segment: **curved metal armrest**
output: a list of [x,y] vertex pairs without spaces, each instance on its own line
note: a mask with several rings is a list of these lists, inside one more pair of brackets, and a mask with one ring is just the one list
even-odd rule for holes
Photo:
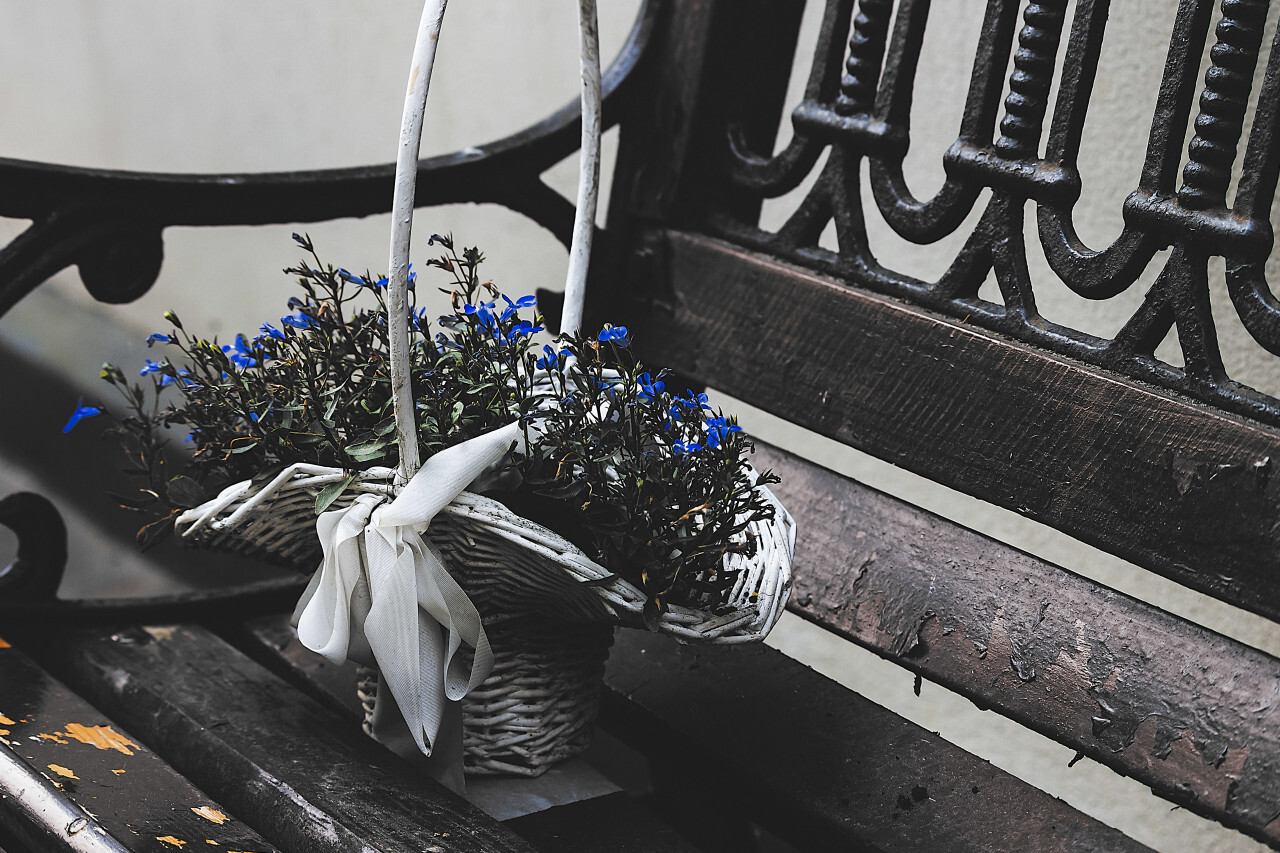
[[[34,220],[32,225],[0,251],[0,316],[45,280],[71,264],[79,265],[86,288],[101,302],[122,303],[138,298],[155,283],[163,251],[160,230],[171,225],[199,226],[310,222],[388,212],[395,164],[294,172],[231,174],[151,173],[85,168],[0,158],[0,216]],[[581,107],[576,99],[548,117],[512,135],[487,144],[420,160],[416,207],[461,202],[492,202],[528,215],[568,245],[574,206],[543,183],[539,175],[577,149]],[[625,45],[603,77],[604,127],[619,123],[633,78],[653,35],[661,0],[645,0]]]

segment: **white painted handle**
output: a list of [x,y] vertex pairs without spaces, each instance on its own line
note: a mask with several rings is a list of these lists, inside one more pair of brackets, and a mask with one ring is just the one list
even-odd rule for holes
[[418,162],[426,101],[447,0],[427,0],[422,11],[410,72],[402,120],[394,186],[387,303],[390,369],[400,454],[399,478],[404,483],[415,474],[419,466],[416,424],[409,372],[408,283],[408,267]]

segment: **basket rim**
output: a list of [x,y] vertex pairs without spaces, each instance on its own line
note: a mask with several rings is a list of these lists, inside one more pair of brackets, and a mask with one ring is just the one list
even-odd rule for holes
[[[657,630],[684,641],[729,643],[761,641],[778,620],[791,590],[791,564],[794,553],[795,523],[791,515],[766,486],[756,485],[774,508],[774,518],[752,522],[749,528],[759,539],[755,557],[740,557],[739,580],[729,598],[728,609],[713,613],[686,605],[670,604],[660,617]],[[464,490],[442,509],[440,513],[487,525],[492,533],[554,562],[580,583],[591,583],[592,590],[625,626],[642,627],[646,594],[631,582],[598,563],[557,531],[523,517],[496,499]],[[261,523],[272,504],[268,501],[285,492],[300,492],[312,498],[326,484],[352,473],[339,468],[306,464],[293,467],[288,477],[279,476],[258,488],[249,480],[230,485],[214,498],[179,515],[174,526],[180,542],[197,544],[206,539],[236,537],[236,530],[251,519]],[[366,468],[334,507],[348,506],[355,496],[367,494],[388,498],[395,493],[396,470],[391,468]],[[423,534],[430,524],[417,531]]]

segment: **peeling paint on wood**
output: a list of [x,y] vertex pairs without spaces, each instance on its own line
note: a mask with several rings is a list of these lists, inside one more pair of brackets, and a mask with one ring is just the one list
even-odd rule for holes
[[197,815],[216,824],[224,824],[228,819],[225,814],[209,806],[203,806],[201,807],[193,807],[191,810]]
[[[78,691],[147,744],[154,744],[202,791],[181,802],[178,810],[196,825],[171,834],[188,839],[218,838],[217,833],[253,824],[292,850],[424,849],[432,844],[455,853],[526,853],[534,848],[468,803],[411,768],[359,733],[358,725],[335,716],[200,626],[182,625],[167,642],[114,642],[111,629],[62,633],[49,653]],[[193,814],[191,803],[207,803],[211,796],[232,819],[222,826]],[[266,847],[247,842],[223,844],[230,850],[257,851]],[[167,834],[177,815],[154,834]],[[431,830],[450,832],[445,844]]]
[[173,634],[177,626],[143,626],[143,629],[154,639],[158,641],[167,641],[171,639]]
[[103,750],[115,750],[131,757],[138,745],[115,731],[111,727],[102,725],[89,727],[74,723],[68,723],[65,727],[65,734],[70,737],[83,743],[92,745]]
[[[264,851],[275,850],[262,837],[235,819],[235,815],[181,776],[129,733],[36,665],[19,647],[0,655],[0,685],[22,684],[22,690],[4,694],[6,717],[15,721],[8,747],[46,785],[91,814],[101,828],[129,848],[150,853],[173,848],[155,840],[159,837],[212,839],[219,849]],[[192,802],[228,818],[221,825],[191,811]],[[0,812],[4,812],[4,793],[0,784]],[[120,759],[128,755],[128,763],[122,767]],[[65,725],[66,720],[80,720],[77,724]],[[47,641],[36,644],[46,650]],[[64,826],[52,827],[61,834]],[[67,732],[81,735],[73,739]]]
[[12,647],[3,637],[0,637],[0,649],[7,649]]
[[188,843],[187,841],[179,839],[171,835],[165,836],[157,836],[156,840],[160,841],[167,845],[180,849]]

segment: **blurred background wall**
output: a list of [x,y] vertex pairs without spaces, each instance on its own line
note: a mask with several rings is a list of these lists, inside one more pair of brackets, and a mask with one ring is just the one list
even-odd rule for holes
[[[177,3],[151,0],[0,2],[0,30],[8,35],[0,60],[0,156],[86,166],[154,171],[235,172],[325,168],[387,162],[394,157],[405,78],[420,6],[418,0],[292,0]],[[135,367],[148,354],[141,342],[171,308],[191,327],[226,339],[281,316],[292,284],[279,271],[298,259],[288,225],[253,228],[170,228],[165,233],[165,265],[153,291],[130,306],[100,306],[86,295],[75,270],[64,271],[0,320],[0,346],[48,364],[96,397],[98,367],[104,359]],[[1068,769],[1071,753],[929,684],[915,698],[909,674],[790,618],[772,642],[867,695],[1162,850],[1247,851],[1261,846],[1153,799],[1145,790],[1086,760]],[[454,0],[446,18],[427,116],[423,155],[459,149],[514,133],[577,95],[576,5],[563,0]],[[723,398],[756,434],[857,478],[1279,655],[1280,631],[1263,621],[1195,595],[1011,513],[993,509]],[[1076,216],[1082,238],[1098,248],[1121,231],[1121,203],[1136,182],[1176,3],[1167,0],[1115,2],[1082,154],[1084,191]],[[943,181],[941,154],[955,138],[983,1],[946,0],[934,4],[918,82],[908,174],[917,197],[928,197]],[[546,231],[501,207],[460,205],[418,211],[415,259],[426,259],[425,236],[446,231],[488,254],[487,273],[508,293],[521,294],[562,283],[567,254]],[[1140,302],[1144,286],[1106,303],[1084,301],[1055,281],[1029,233],[1038,302],[1046,318],[1110,336]],[[326,260],[360,271],[386,269],[388,216],[305,226]],[[111,574],[89,573],[112,534],[81,542],[63,594],[141,591],[174,581],[166,571],[120,555]],[[1241,331],[1223,292],[1219,266],[1213,300],[1230,374],[1271,393],[1280,392],[1276,363]],[[881,261],[930,280],[942,272],[967,230],[933,247],[908,245],[871,216],[871,246]],[[612,58],[628,32],[639,0],[601,0],[602,54]],[[35,462],[11,452],[0,460],[0,488],[39,485]],[[545,180],[571,199],[577,164],[570,160],[549,171]],[[796,195],[767,203],[763,222],[775,227],[794,209]],[[797,104],[809,58],[800,51],[788,104]],[[822,4],[810,0],[804,39],[812,45]],[[0,244],[20,233],[27,223],[0,219]],[[59,431],[67,413],[38,414],[50,435]],[[0,407],[4,418],[24,417],[20,398]],[[605,192],[617,138],[605,142]],[[1169,341],[1160,354],[1177,364],[1177,349]],[[778,145],[790,136],[784,120]]]

